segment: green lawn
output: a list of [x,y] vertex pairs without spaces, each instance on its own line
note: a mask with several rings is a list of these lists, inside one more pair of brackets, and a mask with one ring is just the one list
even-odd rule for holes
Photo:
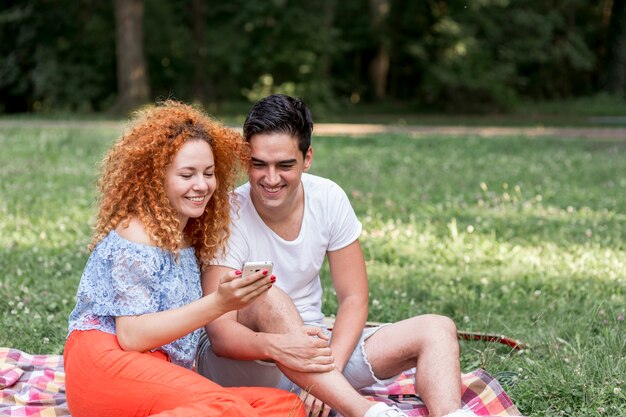
[[[517,406],[528,416],[626,416],[626,321],[626,142],[553,138],[412,137],[397,135],[378,135],[360,138],[343,137],[315,138],[313,173],[332,178],[346,189],[365,228],[361,240],[367,256],[371,290],[371,320],[398,320],[411,315],[434,312],[453,316],[460,329],[504,334],[525,341],[531,347],[520,354],[495,343],[462,342],[462,368],[467,371],[481,367],[498,377]],[[106,149],[119,133],[117,129],[34,128],[0,128],[0,345],[18,348],[31,353],[62,353],[68,316],[73,306],[76,288],[88,254],[86,249],[95,212],[96,167]],[[326,292],[324,311],[331,315],[336,305],[331,291]],[[329,287],[327,270],[323,278]]]

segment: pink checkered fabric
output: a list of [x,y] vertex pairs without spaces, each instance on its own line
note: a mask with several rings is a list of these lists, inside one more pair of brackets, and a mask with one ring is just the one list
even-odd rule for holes
[[[31,417],[71,417],[65,399],[65,376],[63,368],[63,358],[59,355],[31,355],[15,349],[0,348],[0,416]],[[462,403],[464,408],[470,409],[479,416],[520,416],[519,412],[496,379],[483,370],[479,369],[462,376]],[[372,400],[383,402],[397,406],[409,416],[428,416],[428,409],[414,391],[414,369],[405,372],[391,384],[387,386],[377,385],[362,389],[361,393]]]
[[0,348],[0,416],[57,417],[71,416],[66,404],[65,391],[65,374],[63,368],[63,358],[59,355],[31,355],[12,348]]
[[[498,381],[485,371],[480,368],[472,372],[462,375],[462,407],[470,410],[479,416],[521,416],[519,411],[512,402]],[[360,393],[375,401],[381,401],[397,407],[410,417],[429,416],[428,410],[423,402],[416,394],[414,386],[416,372],[412,369],[403,373],[389,386],[376,385],[362,389]]]

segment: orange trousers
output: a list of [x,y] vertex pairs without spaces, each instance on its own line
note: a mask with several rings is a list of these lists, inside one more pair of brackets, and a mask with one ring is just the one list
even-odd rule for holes
[[190,370],[171,363],[166,354],[160,351],[143,353],[125,351],[119,346],[116,336],[96,330],[84,331],[73,331],[67,340],[64,353],[64,363],[66,375],[66,391],[67,403],[72,417],[141,417],[146,416],[179,417],[210,416],[247,417],[304,417],[304,407],[295,394],[273,388],[251,387],[225,388]]

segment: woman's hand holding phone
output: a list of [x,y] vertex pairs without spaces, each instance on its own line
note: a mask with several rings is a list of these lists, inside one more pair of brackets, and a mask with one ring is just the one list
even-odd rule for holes
[[271,261],[264,261],[262,262],[249,262],[245,264],[242,271],[232,271],[223,277],[216,292],[220,302],[224,307],[226,311],[236,310],[244,307],[269,290],[277,278],[272,275],[273,265]]
[[270,261],[254,261],[250,262],[246,262],[243,267],[242,272],[242,278],[246,278],[252,275],[257,272],[267,271],[267,275],[271,275],[273,270],[273,263]]

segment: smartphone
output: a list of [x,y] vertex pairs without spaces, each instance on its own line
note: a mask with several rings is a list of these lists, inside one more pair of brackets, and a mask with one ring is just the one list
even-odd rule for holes
[[242,279],[258,271],[264,270],[268,270],[268,275],[271,275],[273,270],[273,262],[269,261],[257,261],[253,262],[246,262],[243,267],[242,272]]

